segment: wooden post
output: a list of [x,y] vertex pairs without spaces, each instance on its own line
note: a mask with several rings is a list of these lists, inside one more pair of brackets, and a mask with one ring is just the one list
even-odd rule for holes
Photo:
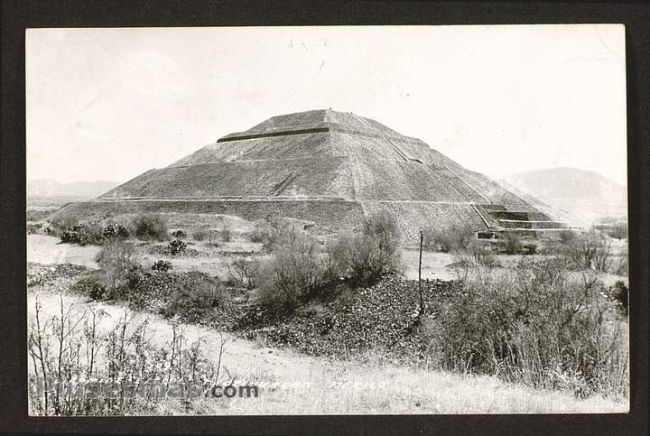
[[424,315],[424,306],[422,289],[421,276],[422,257],[423,239],[423,233],[421,229],[420,234],[420,242],[419,257],[418,280],[419,295],[420,307],[420,315]]

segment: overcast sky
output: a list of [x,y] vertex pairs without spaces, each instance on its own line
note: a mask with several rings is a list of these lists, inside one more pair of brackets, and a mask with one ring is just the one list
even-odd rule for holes
[[163,167],[228,133],[245,130],[273,115],[316,109],[330,108],[372,118],[406,135],[419,138],[467,168],[497,176],[519,171],[564,166],[596,171],[620,183],[626,183],[625,51],[623,25],[547,25],[543,26],[413,26],[104,29],[40,29],[27,31],[27,179],[54,179],[61,182],[107,180],[123,182],[151,168]]

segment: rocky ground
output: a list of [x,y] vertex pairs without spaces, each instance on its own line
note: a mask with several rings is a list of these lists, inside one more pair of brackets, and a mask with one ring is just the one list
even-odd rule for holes
[[[423,342],[420,336],[418,283],[399,276],[393,276],[369,288],[350,290],[347,296],[327,303],[313,304],[298,310],[293,316],[281,321],[265,320],[262,310],[253,306],[236,328],[245,338],[262,339],[275,346],[289,346],[307,354],[346,357],[362,354],[371,350],[380,350],[394,361],[418,362],[426,359]],[[423,282],[423,298],[427,315],[435,317],[439,305],[455,288],[452,281],[428,280]]]

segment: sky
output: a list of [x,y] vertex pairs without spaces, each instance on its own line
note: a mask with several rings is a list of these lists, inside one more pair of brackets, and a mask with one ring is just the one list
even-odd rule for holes
[[572,167],[593,171],[626,185],[625,33],[623,25],[593,25],[244,27],[194,28],[28,29],[26,34],[27,180],[52,179],[61,182],[108,180],[122,183],[149,169],[164,167],[229,133],[248,129],[274,115],[328,108],[372,118],[405,135],[417,137],[465,167],[496,177],[523,171],[556,167]]

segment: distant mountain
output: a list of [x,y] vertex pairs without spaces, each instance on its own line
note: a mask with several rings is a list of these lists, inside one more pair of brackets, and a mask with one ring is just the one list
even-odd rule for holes
[[41,179],[37,180],[32,180],[27,182],[27,197],[72,197],[82,199],[92,199],[110,190],[119,185],[119,182],[107,181],[79,182],[62,183],[48,179]]
[[563,214],[567,214],[584,222],[592,222],[605,217],[627,217],[627,188],[595,172],[563,167],[515,173],[498,179],[499,183],[527,197],[531,196]]

